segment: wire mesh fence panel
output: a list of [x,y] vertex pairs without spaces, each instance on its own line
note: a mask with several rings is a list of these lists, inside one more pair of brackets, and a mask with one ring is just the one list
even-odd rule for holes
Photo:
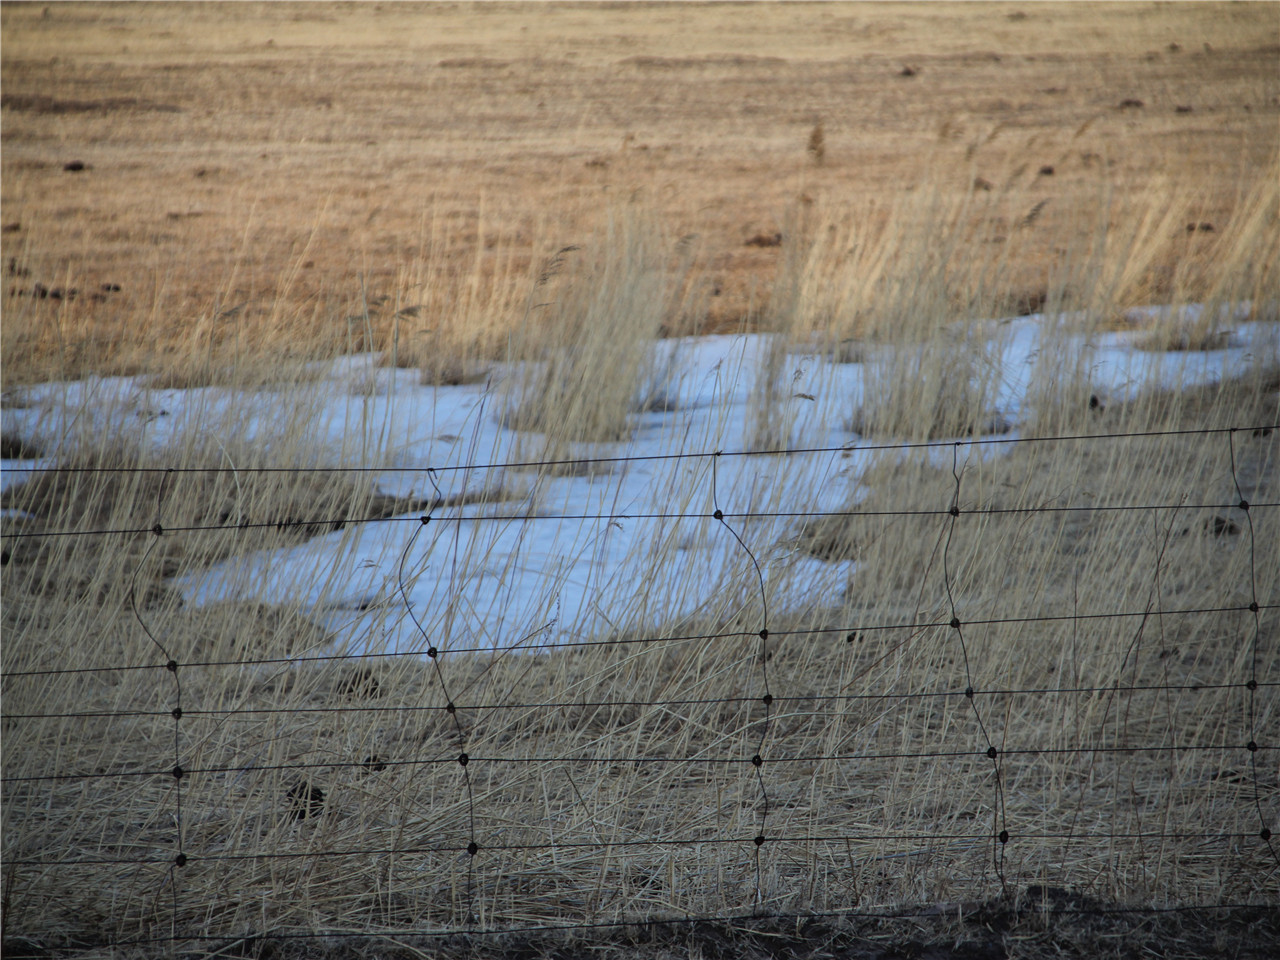
[[[456,577],[424,603],[412,586],[423,568],[457,566],[458,528],[494,525],[531,538],[542,523],[640,521],[625,509],[548,511],[510,505],[462,519],[445,496],[373,512],[319,498],[310,513],[280,518],[192,510],[226,471],[168,467],[50,467],[29,483],[31,517],[4,531],[4,918],[9,931],[57,930],[105,948],[201,949],[253,937],[491,936],[719,922],[894,920],[1087,891],[1074,908],[1096,914],[1275,905],[1280,859],[1276,839],[1280,500],[1274,483],[1275,424],[883,446],[866,493],[837,510],[751,500],[723,464],[755,458],[777,465],[814,450],[700,450],[660,458],[697,464],[676,510],[646,518],[722,543],[732,560],[693,608],[648,630],[610,619],[611,589],[595,586],[596,630],[562,630],[557,595],[543,598],[544,620],[510,620],[499,637],[449,629],[480,596],[479,580]],[[354,526],[377,527],[399,544],[379,617],[417,638],[389,649],[354,642],[299,599],[184,604],[172,581],[186,563],[291,548],[319,535],[346,536]],[[678,548],[655,550],[646,574],[655,581],[694,576]],[[516,549],[484,572],[498,593],[540,555]],[[812,594],[794,590],[814,562],[847,565]],[[261,469],[318,488],[317,470]],[[613,469],[657,458],[605,458]]]

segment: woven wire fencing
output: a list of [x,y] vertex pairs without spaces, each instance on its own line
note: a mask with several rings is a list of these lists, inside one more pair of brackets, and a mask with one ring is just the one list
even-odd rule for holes
[[[1280,851],[1276,838],[1280,569],[1275,423],[1222,428],[918,444],[886,448],[870,495],[836,512],[777,502],[762,509],[722,476],[735,457],[779,464],[814,451],[708,450],[684,454],[703,493],[650,520],[725,544],[735,561],[697,609],[653,630],[624,623],[580,635],[554,628],[555,599],[544,622],[516,623],[484,643],[457,640],[411,593],[415,568],[459,562],[448,550],[464,523],[526,528],[565,520],[513,502],[464,520],[443,495],[382,516],[318,499],[304,516],[209,514],[211,482],[248,484],[247,471],[172,467],[64,467],[45,474],[47,487],[73,506],[37,529],[10,524],[4,534],[4,906],[6,933],[114,949],[203,950],[259,937],[482,937],[559,929],[587,936],[615,926],[719,919],[905,917],[1068,889],[1121,911],[1276,904]],[[184,605],[167,582],[187,564],[374,525],[402,544],[379,616],[415,638],[392,649],[342,640],[298,601]],[[849,564],[840,588],[800,594],[780,554]],[[671,550],[654,551],[653,578],[690,576]],[[634,522],[635,515],[583,507],[575,521]],[[317,471],[280,468],[259,473],[311,484]],[[461,579],[440,605],[466,605],[469,580]]]

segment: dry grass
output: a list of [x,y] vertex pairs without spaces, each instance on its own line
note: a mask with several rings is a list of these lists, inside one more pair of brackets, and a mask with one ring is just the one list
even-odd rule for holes
[[[183,467],[174,472],[172,450],[162,458],[122,446],[110,451],[100,450],[59,459],[54,468],[0,495],[0,505],[13,512],[6,517],[5,588],[10,606],[21,612],[34,602],[68,603],[92,618],[99,607],[117,616],[135,606],[143,610],[181,606],[181,596],[167,585],[172,578],[244,552],[250,539],[254,549],[280,549],[366,521],[427,508],[426,502],[376,493],[369,475],[267,469],[250,448],[179,459]],[[59,663],[57,648],[42,648],[50,666]]]
[[[211,404],[159,451],[130,440],[88,416],[55,440],[61,464],[120,471],[46,473],[4,496],[4,587],[4,945],[107,955],[120,938],[225,937],[233,954],[295,948],[235,942],[249,933],[376,933],[760,912],[883,911],[904,903],[949,904],[1048,956],[1071,942],[1102,950],[1117,927],[1058,934],[1049,907],[1273,901],[1278,865],[1257,830],[1275,821],[1279,570],[1275,432],[1193,433],[1081,442],[1043,437],[1209,429],[1280,421],[1275,341],[1261,334],[1247,375],[1190,392],[1141,388],[1128,403],[1088,395],[1088,352],[1064,353],[1068,338],[1132,326],[1130,308],[1156,303],[1147,346],[1209,347],[1231,311],[1271,319],[1280,299],[1272,7],[966,6],[537,7],[120,6],[4,6],[4,262],[10,273],[2,338],[6,386],[89,373],[150,373],[152,390],[218,384],[266,389],[227,409]],[[897,452],[872,464],[848,513],[798,524],[774,550],[857,562],[844,591],[763,624],[755,586],[644,636],[608,632],[579,650],[344,659],[321,624],[296,597],[184,609],[169,579],[234,556],[422,506],[376,493],[371,474],[274,473],[256,468],[387,461],[385,437],[364,426],[329,451],[316,431],[318,358],[367,349],[435,384],[487,380],[535,456],[590,457],[663,397],[651,340],[666,333],[765,327],[777,333],[762,357],[747,433],[764,447],[785,444],[794,418],[786,351],[815,341],[866,363],[859,432],[913,439],[991,432],[1001,328],[967,321],[1038,310],[1060,324],[1029,375],[1027,444],[951,464],[952,446]],[[619,932],[584,945],[622,953],[754,955],[819,933],[659,930],[642,944]],[[649,545],[655,579],[671,566],[675,532]],[[511,956],[583,945],[492,941]],[[1161,935],[1211,945],[1210,920],[1189,933],[1160,922]],[[972,928],[939,919],[922,938],[961,940]],[[386,945],[372,939],[323,947],[360,957]]]
[[565,459],[575,445],[619,441],[630,434],[632,416],[663,402],[663,380],[652,351],[665,319],[680,312],[680,299],[687,291],[691,243],[666,244],[654,225],[643,222],[634,210],[618,210],[601,231],[582,246],[564,247],[544,263],[534,284],[525,321],[511,338],[510,359],[524,361],[533,372],[508,383],[504,422],[514,430],[542,434],[542,440],[531,456],[517,455],[517,459]]
[[[10,720],[6,735],[6,886],[10,929],[85,942],[197,932],[236,938],[251,930],[398,930],[477,922],[496,926],[734,912],[757,900],[765,912],[877,909],[900,902],[979,902],[1002,894],[1001,873],[1015,885],[1075,890],[1099,903],[1250,901],[1266,894],[1277,867],[1256,837],[1255,773],[1268,810],[1275,783],[1237,747],[1249,728],[1239,676],[1276,673],[1277,512],[1230,508],[1239,495],[1258,505],[1276,502],[1276,434],[1234,435],[1235,480],[1225,434],[1188,434],[1136,440],[1021,444],[1006,456],[960,463],[959,518],[946,515],[957,488],[948,449],[887,461],[865,475],[871,492],[851,516],[824,520],[804,534],[809,551],[859,560],[846,595],[799,618],[775,619],[767,643],[758,638],[759,613],[682,625],[679,636],[615,636],[611,645],[545,654],[421,658],[325,659],[326,637],[295,607],[226,604],[187,612],[164,600],[136,606],[87,601],[59,557],[14,558],[5,568],[6,672],[110,664],[158,664],[150,669],[6,678],[6,715],[69,711],[61,720]],[[1280,378],[1264,369],[1247,379],[1175,395],[1155,392],[1095,414],[1097,433],[1203,428],[1280,419]],[[154,500],[134,479],[34,501],[82,504],[87,522],[132,520]],[[175,875],[168,866],[179,841],[171,707],[181,706],[177,746],[190,775],[182,782],[180,842],[191,861]],[[1252,735],[1265,742],[1277,728],[1274,696],[1255,698]],[[181,516],[209,492],[171,489],[164,513]],[[124,547],[106,546],[121,574],[156,562]],[[122,863],[33,869],[16,861],[121,859]],[[20,589],[24,570],[39,570],[47,589],[34,605]],[[1164,743],[1217,745],[1212,750],[1127,752]],[[1001,828],[1013,835],[995,870],[991,833]],[[163,671],[164,658],[230,663]],[[992,762],[977,754],[990,741],[1000,750],[1000,793]],[[1239,840],[1190,844],[1206,827]],[[1254,593],[1265,605],[1257,619],[1240,611]],[[322,660],[287,664],[261,661],[321,654]],[[947,626],[953,598],[964,640]],[[751,836],[769,835],[757,866]],[[184,537],[207,550],[220,534]],[[1165,504],[1160,510],[1114,511],[1129,504]],[[762,779],[743,760],[761,751]],[[474,838],[482,849],[473,861],[461,850]]]
[[[1076,212],[1094,208],[1102,174],[1119,196],[1160,209],[1162,182],[1180,191],[1186,219],[1170,225],[1181,244],[1214,242],[1276,154],[1275,12],[1265,5],[1147,7],[1071,5],[937,7],[762,5],[743,15],[728,6],[577,8],[548,16],[539,6],[113,6],[10,4],[3,15],[3,265],[7,271],[3,353],[9,382],[100,372],[160,372],[374,347],[432,368],[494,355],[523,315],[528,278],[548,254],[588,237],[615,200],[644,198],[670,237],[698,233],[708,289],[704,329],[731,330],[758,319],[782,250],[747,242],[782,231],[791,206],[856,210],[928,183],[948,208],[978,190],[969,225],[1008,260],[1003,294],[1011,303],[1040,291],[1064,254],[1097,236]],[[1204,293],[1156,248],[1145,294],[1124,306]],[[821,165],[811,148],[817,118],[823,131]],[[879,230],[875,222],[840,224],[843,231]]]

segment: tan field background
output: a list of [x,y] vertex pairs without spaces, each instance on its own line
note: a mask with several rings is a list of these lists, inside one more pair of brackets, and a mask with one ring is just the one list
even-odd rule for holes
[[[927,188],[944,208],[978,192],[987,203],[972,219],[974,242],[1000,248],[1009,305],[1036,305],[1055,263],[1096,228],[1080,211],[1134,198],[1184,206],[1192,243],[1210,244],[1256,181],[1273,175],[1280,107],[1280,8],[1271,4],[617,4],[5,4],[3,8],[3,250],[6,272],[5,377],[10,383],[53,376],[169,369],[195,351],[304,352],[366,345],[421,351],[443,332],[489,349],[518,321],[540,257],[585,238],[611,204],[641,202],[671,237],[697,236],[699,309],[672,320],[667,329],[733,330],[760,322],[783,247],[765,245],[805,216],[885,218],[884,202]],[[1186,244],[1157,256],[1130,299],[1170,299],[1174,264]]]

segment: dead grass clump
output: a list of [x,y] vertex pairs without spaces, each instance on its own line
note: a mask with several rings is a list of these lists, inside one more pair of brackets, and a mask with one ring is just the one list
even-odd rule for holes
[[190,459],[178,470],[166,466],[173,454],[144,454],[122,441],[121,447],[65,455],[56,465],[0,493],[0,505],[16,513],[5,518],[7,586],[45,598],[64,596],[99,603],[132,599],[143,607],[180,605],[181,600],[164,582],[182,573],[200,569],[237,553],[298,543],[357,523],[428,508],[428,501],[377,494],[365,476],[357,472],[256,469],[255,455],[246,450],[227,467],[226,449],[216,450],[216,466],[200,468]]
[[1159,385],[1141,391],[1131,399],[1111,404],[1102,414],[1104,428],[1117,424],[1131,425],[1135,429],[1169,429],[1192,427],[1220,429],[1256,424],[1273,424],[1280,418],[1280,363],[1263,361],[1255,365],[1248,373],[1204,384],[1178,388]]
[[12,433],[6,432],[0,435],[0,460],[31,460],[40,458],[42,454],[40,445]]
[[[878,198],[856,205],[822,204],[799,218],[788,234],[792,239],[789,255],[781,264],[774,287],[784,293],[780,302],[771,301],[771,316],[786,312],[789,326],[799,336],[829,347],[852,338],[897,342],[930,337],[944,322],[989,320],[1015,310],[1023,314],[1062,297],[1056,283],[1046,284],[1045,276],[1029,276],[1018,264],[1011,242],[991,243],[989,233],[995,224],[1007,224],[1014,211],[1032,203],[1024,192],[1010,189],[991,196],[950,195],[938,190],[939,177],[933,176],[925,189],[888,200]],[[1031,233],[1034,216],[1021,232]]]
[[1007,430],[994,401],[1002,374],[999,365],[1001,328],[985,323],[1017,278],[1008,272],[1005,252],[979,244],[974,220],[995,215],[998,201],[946,200],[936,195],[909,196],[887,207],[874,205],[801,217],[792,234],[796,239],[780,269],[769,311],[772,325],[799,339],[807,339],[843,359],[855,359],[863,363],[863,399],[850,420],[849,428],[865,436],[922,440]]
[[850,418],[847,428],[865,437],[926,441],[949,437],[986,435],[1007,433],[1011,426],[998,408],[996,400],[1005,376],[1001,361],[1006,327],[972,322],[933,325],[904,318],[901,329],[889,342],[866,347],[862,357],[862,401]]
[[231,358],[222,364],[211,363],[208,358],[173,358],[162,371],[142,378],[146,389],[157,391],[198,389],[208,387],[221,387],[243,390],[276,387],[292,387],[321,379],[324,365],[315,360],[276,355],[267,363],[241,363]]
[[338,471],[275,471],[185,466],[176,469],[124,456],[109,459],[83,458],[67,460],[4,492],[0,502],[41,522],[45,533],[83,532],[82,528],[148,527],[147,520],[169,528],[256,528],[284,543],[302,541],[349,523],[383,518],[421,508],[427,501],[376,494]]
[[[871,492],[866,500],[850,505],[848,512],[866,517],[832,516],[808,523],[800,538],[806,552],[828,562],[847,560],[858,561],[867,571],[883,571],[892,574],[892,583],[876,591],[882,594],[920,581],[931,553],[925,550],[910,563],[890,562],[882,555],[882,562],[874,562],[878,550],[897,551],[902,541],[919,545],[931,540],[930,531],[936,534],[939,520],[933,514],[947,509],[947,482],[954,483],[948,472],[930,465],[919,456],[900,461],[895,457],[878,461],[863,474],[862,480]],[[928,516],[914,517],[909,515],[913,509],[928,512]]]
[[[529,317],[513,354],[526,364],[524,376],[512,378],[512,390],[502,422],[511,429],[545,434],[548,459],[569,459],[559,454],[572,444],[616,441],[630,435],[632,414],[645,407],[663,388],[655,378],[653,346],[663,323],[672,315],[685,288],[690,255],[678,251],[674,264],[655,226],[627,209],[612,216],[605,229],[581,250],[565,248],[557,257],[570,253],[587,260],[580,268],[557,261],[543,271],[531,296]],[[534,300],[555,292],[551,301],[537,304]]]
[[947,437],[1001,434],[1009,431],[1010,424],[999,412],[994,401],[1003,375],[998,363],[1000,346],[988,343],[981,330],[955,328],[953,341],[941,336],[920,344],[896,344],[877,349],[864,367],[863,404],[852,414],[847,427],[861,436],[876,438],[894,437],[910,441],[926,441]]
[[493,365],[480,360],[470,360],[442,355],[438,363],[423,366],[420,381],[421,385],[454,386],[480,384],[489,381],[493,373]]
[[[1101,188],[1092,203],[1061,211],[1015,184],[983,197],[951,200],[920,193],[887,206],[819,210],[797,221],[770,300],[770,325],[799,339],[830,347],[834,357],[864,366],[864,400],[848,424],[860,435],[918,440],[1003,432],[1011,426],[994,401],[1006,371],[1000,370],[1001,325],[980,322],[1005,315],[1044,314],[1042,346],[1037,352],[1028,397],[1035,431],[1057,433],[1068,422],[1082,422],[1099,404],[1089,384],[1090,342],[1116,316],[1132,316],[1149,329],[1133,341],[1146,350],[1210,350],[1239,345],[1233,328],[1243,319],[1268,320],[1280,299],[1280,276],[1272,266],[1280,257],[1280,222],[1276,216],[1276,175],[1256,179],[1226,226],[1206,241],[1179,228],[1195,195],[1181,184],[1155,180],[1136,193]],[[1070,240],[1050,268],[1031,279],[1019,265],[1016,247],[1045,229],[1064,229]],[[1275,349],[1264,332],[1260,349]]]
[[[1007,450],[959,449],[959,494],[948,448],[892,456],[873,466],[862,478],[870,493],[842,516],[809,523],[802,540],[808,552],[825,560],[852,559],[857,563],[849,598],[876,622],[913,622],[951,616],[944,598],[926,588],[949,570],[950,591],[964,620],[1057,616],[1071,623],[1069,634],[1054,626],[1019,626],[1015,644],[1048,672],[1110,662],[1133,640],[1124,634],[1141,624],[1093,624],[1087,631],[1071,617],[1097,610],[1155,611],[1165,607],[1194,610],[1245,603],[1255,576],[1238,499],[1260,504],[1273,500],[1277,451],[1273,432],[1261,430],[1232,435],[1212,433],[1016,443]],[[1273,368],[1231,381],[1180,391],[1150,389],[1101,413],[1096,433],[1211,430],[1280,420],[1280,380]],[[1161,625],[1161,643],[1182,648],[1189,674],[1223,668],[1218,649],[1195,635],[1198,628],[1216,636],[1229,627],[1189,615]],[[1273,511],[1252,511],[1252,544],[1269,543],[1277,520]],[[1141,667],[1168,678],[1173,667],[1163,655]],[[1276,586],[1270,569],[1256,585],[1260,596]],[[954,506],[960,511],[953,525],[947,512]],[[992,637],[1007,628],[984,628]]]
[[[295,607],[249,602],[222,602],[174,612],[168,616],[148,622],[150,626],[162,629],[167,649],[181,651],[184,662],[215,661],[252,661],[293,657],[329,648],[333,638]],[[352,692],[375,689],[376,679],[362,684],[354,679],[349,684]]]
[[820,166],[824,163],[826,157],[825,134],[823,123],[818,122],[812,129],[806,146],[806,150],[814,164]]
[[349,305],[352,318],[382,350],[387,364],[419,369],[423,385],[458,385],[485,382],[495,362],[509,358],[511,334],[533,306],[551,297],[530,298],[530,283],[540,288],[552,280],[573,248],[560,249],[563,224],[543,216],[533,219],[481,199],[464,218],[435,204],[424,215],[415,245],[393,280],[374,293],[364,289],[358,302]]
[[1117,326],[1134,331],[1130,342],[1138,349],[1152,353],[1205,352],[1222,350],[1243,345],[1237,331],[1238,324],[1254,311],[1248,301],[1220,307],[1215,317],[1204,304],[1188,304],[1125,312]]
[[1272,323],[1280,319],[1280,270],[1275,265],[1280,256],[1280,216],[1275,212],[1280,202],[1280,167],[1275,167],[1270,175],[1255,185],[1221,232],[1205,244],[1194,238],[1188,240],[1185,256],[1175,267],[1176,280],[1170,307],[1145,313],[1142,333],[1135,337],[1134,344],[1145,351],[1211,351],[1234,345],[1233,327],[1244,319]]

